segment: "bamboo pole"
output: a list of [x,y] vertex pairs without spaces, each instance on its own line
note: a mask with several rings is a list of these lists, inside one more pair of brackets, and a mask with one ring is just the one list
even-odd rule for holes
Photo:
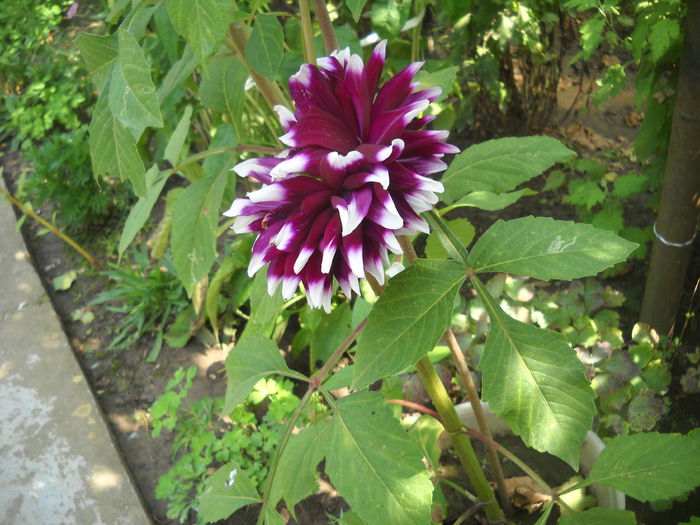
[[659,210],[654,229],[655,235],[640,317],[640,321],[648,324],[662,334],[668,334],[672,332],[683,289],[700,211],[700,98],[696,92],[700,83],[700,0],[687,0],[686,30],[680,68],[672,129]]

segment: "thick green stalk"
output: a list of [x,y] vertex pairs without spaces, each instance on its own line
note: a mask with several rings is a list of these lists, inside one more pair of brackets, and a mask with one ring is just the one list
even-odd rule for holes
[[480,500],[485,503],[485,511],[491,521],[503,520],[503,514],[496,500],[493,492],[477,458],[468,436],[463,433],[463,426],[449,396],[429,359],[425,356],[416,365],[419,376],[423,385],[428,393],[455,448],[458,457],[472,485]]
[[339,49],[339,45],[335,35],[334,29],[324,0],[313,0],[313,6],[317,21],[321,30],[321,33],[326,51],[329,55],[332,51]]
[[[485,505],[485,510],[489,519],[494,521],[503,519],[503,513],[497,501],[472,447],[470,440],[462,431],[463,425],[445,388],[438,376],[433,364],[426,355],[416,365],[418,373],[422,383],[429,395],[456,450],[459,459],[478,496]],[[408,264],[412,264],[418,259],[409,237],[401,236],[399,242],[404,252],[405,259]]]
[[311,64],[315,64],[316,62],[315,52],[313,42],[313,34],[309,4],[308,0],[300,0],[299,3],[301,19],[303,49],[305,62]]

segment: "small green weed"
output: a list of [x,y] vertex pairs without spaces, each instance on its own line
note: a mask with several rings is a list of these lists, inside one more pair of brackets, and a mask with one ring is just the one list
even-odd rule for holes
[[112,303],[106,307],[110,311],[123,316],[115,328],[116,335],[107,349],[112,350],[124,349],[132,345],[147,333],[155,332],[156,339],[146,360],[153,361],[157,358],[163,343],[164,331],[171,315],[176,315],[188,305],[186,293],[174,272],[171,261],[167,256],[160,260],[160,266],[151,267],[147,248],[135,249],[134,264],[128,267],[113,266],[113,269],[104,272],[114,283],[114,287],[99,294],[90,304]]
[[133,198],[123,183],[104,177],[98,181],[93,176],[90,164],[87,131],[83,129],[68,133],[52,133],[41,145],[29,147],[25,157],[32,165],[33,170],[29,172],[21,189],[21,197],[32,202],[35,208],[49,201],[54,209],[56,222],[59,227],[74,233],[86,228],[105,225],[122,216]]
[[[207,396],[196,402],[189,402],[188,397],[197,368],[193,366],[185,370],[180,368],[168,384],[166,390],[152,405],[150,413],[153,425],[152,436],[156,437],[165,431],[172,434],[172,451],[176,461],[172,468],[160,478],[156,490],[157,497],[168,501],[167,517],[182,522],[199,507],[199,498],[205,485],[204,481],[213,470],[230,461],[235,461],[244,471],[254,484],[260,487],[267,476],[270,461],[281,441],[284,429],[284,422],[292,415],[300,400],[292,392],[292,384],[289,380],[261,379],[244,402],[229,415],[221,414],[224,398]],[[261,418],[257,414],[265,409]]]

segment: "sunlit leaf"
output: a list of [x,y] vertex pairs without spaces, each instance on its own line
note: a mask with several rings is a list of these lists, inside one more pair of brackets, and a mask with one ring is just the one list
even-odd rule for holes
[[433,348],[449,326],[455,296],[465,277],[464,267],[455,261],[419,259],[416,263],[392,278],[370,313],[367,324],[360,336],[356,349],[353,388],[365,386],[380,378],[395,374],[413,365]]
[[488,402],[492,411],[507,422],[526,444],[537,450],[550,452],[577,469],[581,444],[590,427],[595,413],[594,393],[584,375],[585,367],[579,362],[575,352],[560,334],[517,321],[506,314],[478,280],[472,280],[490,318],[490,329],[483,355],[478,366],[483,375],[483,399]]
[[273,374],[286,374],[290,372],[276,344],[268,338],[261,335],[254,334],[246,337],[236,344],[226,358],[226,368],[228,379],[223,413],[228,414],[232,411],[244,400],[259,380]]
[[559,521],[559,525],[635,525],[637,521],[634,513],[630,511],[599,508],[594,508],[579,512],[567,512],[561,515]]
[[132,134],[113,117],[107,101],[111,87],[105,89],[98,99],[89,128],[90,140],[90,151],[93,169],[95,176],[107,175],[130,181],[137,196],[146,196],[145,168],[136,146],[136,142]]
[[173,261],[179,277],[190,295],[196,283],[210,270],[216,255],[216,233],[219,217],[219,209],[226,181],[226,174],[220,174],[215,176],[202,179],[186,187],[173,212],[173,222],[172,245]]
[[206,523],[215,522],[227,518],[237,510],[246,505],[260,502],[260,498],[253,484],[243,470],[235,462],[231,462],[222,467],[205,481],[204,489],[199,499],[198,515]]
[[414,441],[393,416],[381,393],[364,391],[340,399],[337,404],[337,410],[331,419],[331,426],[327,445],[326,470],[334,485],[367,525],[406,524],[429,524],[433,487],[421,459],[421,453]]
[[114,117],[124,126],[130,129],[137,141],[144,127],[163,127],[163,122],[155,87],[151,79],[150,68],[146,61],[145,55],[136,38],[128,31],[120,30],[118,34],[119,54],[112,73],[109,95],[109,106]]
[[269,79],[274,80],[282,60],[284,38],[282,28],[278,21],[276,16],[271,14],[261,14],[256,17],[252,32],[245,49],[246,59],[253,69],[261,75]]
[[169,16],[177,32],[189,42],[196,56],[201,61],[216,49],[222,42],[233,16],[232,3],[228,0],[168,0],[166,4]]
[[585,485],[601,484],[615,488],[640,501],[651,501],[676,497],[700,485],[700,442],[689,437],[676,434],[663,434],[652,432],[618,436],[606,442],[606,446],[585,481]]
[[609,231],[597,229],[588,224],[560,221],[549,218],[526,217],[509,221],[499,220],[481,236],[470,252],[468,262],[476,272],[504,272],[524,275],[544,280],[555,279],[569,280],[581,277],[593,275],[619,262],[624,261],[637,246]]
[[552,166],[573,156],[573,152],[556,139],[544,136],[518,138],[512,137],[492,140],[472,146],[457,156],[452,162],[442,178],[445,189],[443,200],[450,205],[472,191],[487,191],[495,193],[501,193],[513,190],[518,185],[539,175]]

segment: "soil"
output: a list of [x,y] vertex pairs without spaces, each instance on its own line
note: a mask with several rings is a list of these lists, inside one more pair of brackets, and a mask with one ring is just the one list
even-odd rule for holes
[[[154,497],[157,479],[166,472],[172,463],[170,437],[151,438],[147,411],[178,368],[196,365],[198,370],[190,396],[194,401],[206,395],[222,395],[225,387],[224,374],[217,373],[223,368],[224,352],[214,347],[206,347],[195,339],[182,349],[163,348],[156,363],[149,364],[144,361],[153,340],[142,340],[129,350],[116,353],[102,351],[114,336],[113,330],[116,320],[102,306],[88,306],[89,301],[108,286],[107,279],[90,268],[57,237],[43,234],[38,223],[27,221],[22,228],[37,270],[42,279],[85,373],[100,403],[137,485],[156,524],[175,524],[166,515],[166,503]],[[623,93],[609,104],[606,111],[586,108],[576,94],[581,87],[574,76],[565,74],[560,86],[559,99],[559,122],[551,134],[560,136],[581,155],[592,156],[609,149],[623,150],[630,147],[635,135],[638,119],[631,92]],[[477,227],[477,236],[498,218],[509,218],[532,214],[563,219],[575,219],[574,209],[563,205],[551,191],[524,198],[505,211],[489,213],[470,208],[464,213]],[[328,524],[327,513],[337,515],[346,505],[327,483],[324,490],[300,504],[296,512],[299,524]],[[696,396],[683,395],[674,385],[674,403],[670,408],[673,419],[662,423],[666,430],[680,431],[700,425]],[[614,286],[624,290],[633,302],[640,297],[645,265],[639,262],[631,265],[627,273],[618,278]],[[2,162],[9,189],[15,189],[17,179],[25,168],[18,154],[5,151]],[[70,270],[79,268],[79,277],[68,291],[55,292],[51,284],[52,279]],[[239,524],[254,523],[258,512],[253,508],[240,510],[227,522]],[[89,309],[96,318],[88,324],[72,320],[72,314],[80,308]],[[693,289],[700,264],[700,254],[695,250],[687,290]],[[448,494],[454,519],[466,509],[463,499]],[[639,213],[627,214],[640,224],[651,224],[653,217],[645,206]],[[670,523],[669,517],[658,516],[647,519],[645,523]],[[87,242],[88,248],[98,251],[101,241]],[[686,298],[683,311],[690,312],[690,298]],[[697,334],[690,333],[689,341],[698,341]],[[683,371],[674,369],[676,378]],[[93,238],[108,237],[97,234]]]

